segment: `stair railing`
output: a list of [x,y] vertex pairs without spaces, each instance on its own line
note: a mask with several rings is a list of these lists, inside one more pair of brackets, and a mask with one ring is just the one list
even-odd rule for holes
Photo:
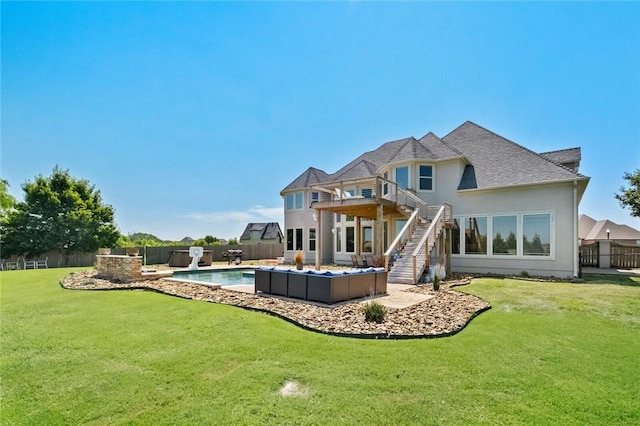
[[409,205],[409,200],[413,201],[416,207],[422,214],[421,216],[426,219],[428,214],[428,204],[423,200],[414,194],[409,191],[402,189],[398,187],[397,190],[400,194],[404,195],[405,199],[405,205]]
[[413,274],[414,282],[417,283],[422,273],[429,264],[430,253],[442,230],[444,228],[447,217],[447,207],[451,211],[451,206],[447,204],[440,206],[427,231],[418,243],[416,248],[412,254],[413,266]]
[[418,222],[419,213],[421,212],[417,208],[411,215],[407,222],[402,229],[391,243],[388,248],[384,253],[385,263],[385,268],[388,272],[389,268],[389,259],[394,253],[399,243],[405,235],[409,241]]

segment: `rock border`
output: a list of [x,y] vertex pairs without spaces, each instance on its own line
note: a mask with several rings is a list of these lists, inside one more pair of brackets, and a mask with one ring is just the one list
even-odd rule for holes
[[328,306],[296,300],[223,289],[214,289],[206,285],[193,282],[180,282],[163,279],[132,282],[127,283],[110,281],[99,277],[94,269],[75,272],[63,278],[59,283],[63,288],[73,290],[139,290],[152,291],[186,299],[230,305],[275,316],[306,330],[339,337],[375,339],[416,339],[448,337],[457,334],[474,318],[491,307],[489,303],[479,297],[454,290],[451,287],[470,284],[471,277],[460,277],[442,282],[439,291],[434,291],[430,284],[414,286],[406,291],[432,295],[430,299],[405,308],[387,308],[388,312],[383,323],[366,322],[362,310],[364,304],[376,298],[359,300]]

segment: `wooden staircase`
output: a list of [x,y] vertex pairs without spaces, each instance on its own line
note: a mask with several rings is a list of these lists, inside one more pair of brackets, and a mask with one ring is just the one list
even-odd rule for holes
[[407,241],[400,255],[394,263],[389,272],[387,281],[390,283],[415,284],[413,273],[413,258],[409,254],[413,253],[424,235],[427,232],[430,222],[418,224],[412,234],[410,240]]
[[407,240],[398,257],[389,270],[388,277],[388,283],[417,284],[425,268],[429,266],[431,252],[436,246],[445,228],[445,224],[451,221],[451,210],[450,205],[437,206],[438,210],[433,219],[429,221],[417,218],[415,225],[409,235]]

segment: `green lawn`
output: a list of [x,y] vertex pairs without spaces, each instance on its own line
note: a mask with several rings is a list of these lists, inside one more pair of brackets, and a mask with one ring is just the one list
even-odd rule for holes
[[[74,291],[62,289],[57,282],[72,269],[1,272],[1,392],[0,425],[139,424],[513,424],[640,424],[640,283],[633,280],[595,277],[583,284],[539,283],[506,279],[481,279],[459,289],[488,299],[493,308],[474,319],[466,329],[453,337],[427,340],[367,340],[333,337],[306,331],[277,318],[233,307],[181,299],[145,291]],[[284,397],[277,392],[287,380],[296,380],[304,390],[298,396]]]

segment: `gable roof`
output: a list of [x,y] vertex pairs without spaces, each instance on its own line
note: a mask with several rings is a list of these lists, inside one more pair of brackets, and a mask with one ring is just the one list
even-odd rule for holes
[[547,152],[541,153],[539,155],[553,162],[564,166],[569,168],[577,173],[581,158],[581,150],[578,146],[574,148],[572,148]]
[[240,240],[251,240],[251,231],[256,231],[260,232],[260,240],[272,240],[278,238],[278,236],[283,236],[282,232],[278,223],[276,222],[271,222],[269,223],[250,223],[248,224],[240,238]]
[[[620,225],[608,220],[602,220],[596,221],[588,216],[584,215],[579,215],[579,238],[586,240],[605,240],[609,239],[614,240],[640,240],[640,231],[626,225]],[[610,230],[609,235],[608,236],[606,230]]]
[[579,239],[585,239],[594,226],[596,222],[596,220],[592,218],[585,214],[579,214],[578,219]]
[[581,160],[581,150],[579,147],[571,148],[540,153],[538,154],[549,160],[555,162],[559,164],[578,162]]
[[[385,143],[373,151],[365,152],[333,174],[328,174],[321,170],[311,167],[281,191],[281,196],[284,192],[308,187],[318,184],[372,177],[377,175],[380,168],[387,164],[422,160],[435,162],[456,159],[461,159],[466,166],[457,190],[466,190],[525,185],[574,180],[587,180],[590,179],[576,172],[580,157],[580,148],[574,148],[538,154],[468,120],[441,139],[430,131],[417,141],[413,136]],[[581,194],[586,185],[582,183]]]

